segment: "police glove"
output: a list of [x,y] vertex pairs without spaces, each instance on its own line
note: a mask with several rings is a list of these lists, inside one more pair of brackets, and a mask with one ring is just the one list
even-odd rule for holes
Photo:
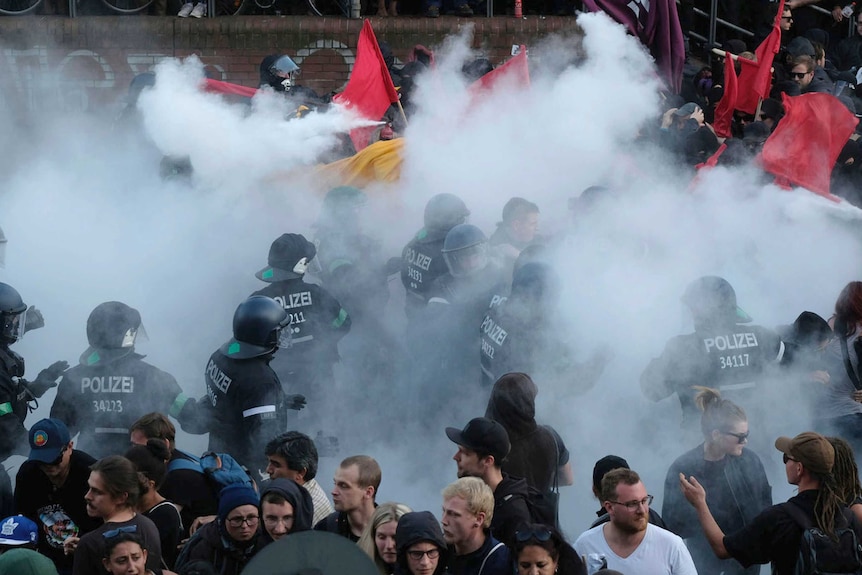
[[67,361],[57,361],[47,368],[42,370],[34,381],[28,383],[28,388],[35,398],[41,398],[47,390],[58,385],[56,380],[70,367]]
[[24,333],[44,327],[44,319],[42,314],[36,307],[31,305],[28,309],[25,318]]
[[307,401],[304,395],[298,394],[293,395],[286,395],[286,404],[288,409],[300,411],[306,406]]

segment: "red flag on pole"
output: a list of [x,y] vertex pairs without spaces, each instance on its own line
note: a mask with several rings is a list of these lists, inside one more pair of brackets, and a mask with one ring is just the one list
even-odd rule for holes
[[713,127],[717,136],[727,138],[731,137],[731,126],[738,93],[738,84],[733,59],[729,52],[725,52],[724,91],[722,96],[715,109]]
[[[333,97],[333,101],[342,104],[364,118],[374,121],[380,120],[390,105],[399,99],[369,20],[365,19],[358,41],[355,63],[347,85],[341,93]],[[375,126],[353,129],[349,135],[357,152],[366,147],[371,134],[375,130]]]
[[502,65],[484,75],[477,80],[470,86],[469,91],[475,102],[483,93],[492,91],[497,84],[506,81],[516,83],[520,86],[529,88],[530,80],[526,46],[521,45],[519,53]]
[[762,165],[765,170],[777,176],[776,181],[780,183],[788,181],[835,201],[840,201],[829,192],[831,173],[839,154],[858,124],[858,119],[834,96],[824,93],[809,93],[796,97],[789,97],[783,93],[783,102],[786,113],[773,134],[765,142],[760,159]]
[[251,98],[256,94],[257,89],[226,82],[210,79],[205,79],[204,90],[208,92],[239,96]]
[[739,77],[737,102],[735,108],[749,114],[755,114],[759,101],[768,97],[771,87],[773,59],[780,49],[781,37],[780,20],[784,8],[785,0],[779,0],[778,9],[771,33],[755,50],[756,62],[740,58],[742,69]]

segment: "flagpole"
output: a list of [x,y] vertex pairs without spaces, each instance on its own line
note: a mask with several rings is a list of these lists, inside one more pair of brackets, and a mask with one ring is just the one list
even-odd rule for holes
[[404,110],[399,98],[397,102],[398,107],[406,125],[407,125],[408,121]]
[[763,98],[759,98],[754,117],[756,121],[757,120],[761,113],[762,109]]

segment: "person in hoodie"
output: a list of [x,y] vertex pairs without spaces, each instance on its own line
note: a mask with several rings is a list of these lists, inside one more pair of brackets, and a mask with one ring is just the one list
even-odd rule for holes
[[689,505],[679,487],[680,476],[694,476],[704,486],[709,496],[707,504],[720,528],[727,533],[735,532],[750,524],[759,513],[772,505],[771,489],[760,458],[750,449],[746,449],[749,432],[748,420],[744,410],[733,402],[722,399],[720,394],[714,390],[703,388],[694,399],[703,413],[701,423],[704,440],[701,444],[679,457],[669,468],[665,482],[662,515],[668,529],[683,538],[699,573],[723,573],[727,575],[756,575],[760,570],[759,564],[745,568],[733,559],[718,559],[713,551],[700,526],[696,511]]
[[522,373],[506,373],[494,384],[484,417],[500,423],[507,432],[511,448],[501,467],[502,471],[511,475],[524,478],[528,484],[543,492],[550,492],[555,485],[572,485],[574,479],[569,452],[558,433],[552,427],[538,425],[535,418],[535,399],[539,389],[528,374]]
[[292,387],[314,403],[332,391],[334,386],[333,367],[339,360],[338,341],[350,331],[352,320],[348,313],[328,291],[318,285],[307,282],[304,278],[306,271],[317,254],[316,246],[300,234],[283,234],[271,244],[268,259],[268,265],[254,275],[259,279],[270,284],[252,294],[270,297],[279,303],[288,315],[291,334],[291,346],[278,353],[271,364],[281,381],[291,382]]
[[219,491],[219,505],[216,520],[206,524],[195,532],[183,549],[175,565],[175,570],[181,573],[187,565],[201,561],[208,563],[221,575],[239,575],[250,560],[259,550],[262,542],[259,527],[260,520],[258,495],[250,486],[239,484],[232,484]]
[[397,556],[395,570],[395,575],[443,575],[447,573],[448,551],[441,527],[435,516],[429,511],[407,512],[398,522],[395,534],[396,552]]
[[504,427],[500,423],[482,417],[473,419],[461,430],[450,427],[446,427],[446,436],[459,446],[453,458],[457,465],[458,478],[473,477],[482,479],[492,491],[494,499],[493,517],[490,523],[491,532],[496,539],[511,547],[514,543],[516,530],[522,524],[532,522],[527,500],[529,489],[526,480],[513,477],[502,471],[501,467],[511,448],[508,436]]
[[261,492],[260,503],[260,514],[264,528],[261,533],[261,547],[271,542],[296,532],[307,531],[312,528],[313,506],[310,494],[291,479],[277,478],[264,484]]

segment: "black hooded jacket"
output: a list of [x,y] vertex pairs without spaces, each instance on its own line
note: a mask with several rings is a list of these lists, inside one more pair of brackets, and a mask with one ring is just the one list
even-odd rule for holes
[[[261,490],[261,521],[265,520],[263,509],[264,502],[268,494],[273,493],[279,494],[292,506],[294,514],[293,525],[288,534],[311,530],[313,526],[313,503],[309,492],[292,480],[283,478],[277,478],[264,483]],[[261,534],[261,544],[265,545],[274,541],[264,527]]]
[[247,564],[260,548],[261,534],[256,535],[248,546],[240,547],[225,534],[219,520],[206,524],[197,531],[186,544],[179,556],[175,565],[176,571],[182,572],[184,567],[191,563],[202,561],[212,566],[217,575],[239,575]]
[[509,476],[507,473],[503,473],[503,479],[494,491],[495,506],[490,527],[492,535],[510,548],[514,548],[515,534],[521,525],[533,523],[527,501],[529,496],[529,489],[526,480]]
[[434,575],[441,575],[446,573],[446,566],[448,562],[448,551],[439,522],[430,511],[410,512],[400,517],[396,530],[396,543],[397,559],[395,575],[411,575],[408,566],[406,552],[412,545],[422,542],[429,542],[437,546],[440,551],[440,555]]

